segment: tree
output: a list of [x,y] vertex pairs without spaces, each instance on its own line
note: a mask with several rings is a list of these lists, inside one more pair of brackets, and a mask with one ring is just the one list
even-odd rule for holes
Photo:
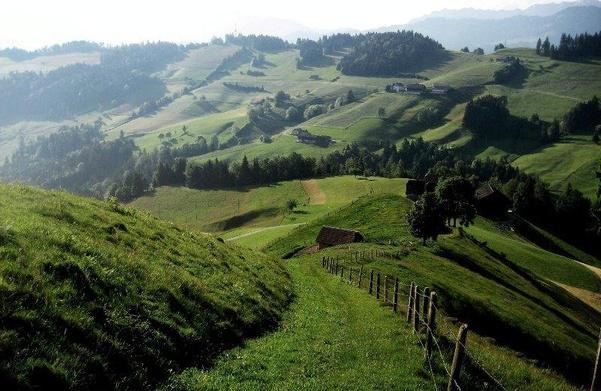
[[600,142],[601,129],[601,125],[598,125],[595,130],[593,134],[592,140],[595,144],[599,144]]
[[542,45],[542,52],[543,56],[549,56],[550,54],[550,46],[551,48],[550,42],[548,37],[547,36]]
[[435,192],[438,201],[442,212],[446,218],[449,226],[451,225],[451,220],[453,220],[453,226],[455,226],[458,218],[461,224],[465,226],[470,225],[475,217],[475,209],[473,206],[473,200],[474,188],[472,184],[468,179],[458,176],[453,176],[439,181],[436,187]]
[[304,113],[304,118],[307,120],[324,113],[324,109],[323,105],[322,105],[314,104],[316,105],[311,105],[307,107]]
[[216,135],[213,135],[211,138],[210,143],[208,147],[210,151],[214,151],[219,149],[219,141]]
[[278,107],[279,107],[283,106],[286,101],[290,99],[290,95],[281,90],[274,95],[275,106]]
[[474,54],[479,55],[484,55],[484,50],[481,48],[476,48],[473,52]]
[[495,52],[502,49],[505,49],[505,47],[503,43],[498,43],[500,44],[495,45],[494,50]]
[[466,46],[460,50],[462,51],[460,52],[468,53],[470,52],[469,48]]
[[558,221],[556,221],[557,226],[561,228],[565,233],[574,236],[583,233],[590,223],[591,213],[591,201],[587,198],[579,191],[568,184],[568,186],[563,194],[557,199],[556,206]]
[[346,103],[348,104],[353,102],[357,99],[356,98],[352,90],[350,90],[347,92],[346,99]]
[[294,199],[290,199],[286,201],[286,209],[289,213],[294,211],[294,209],[298,206],[298,202]]
[[439,234],[444,233],[446,228],[445,226],[444,215],[441,211],[438,201],[434,193],[426,192],[415,202],[412,208],[408,213],[406,218],[411,230],[412,234],[417,237],[422,239],[424,245],[427,239],[432,239],[436,241]]
[[386,113],[386,111],[384,107],[379,107],[378,112],[378,117],[382,118],[385,117]]
[[561,129],[560,122],[556,119],[554,119],[552,123],[549,126],[546,131],[548,140],[551,141],[555,141],[559,140],[561,133]]
[[290,121],[290,122],[299,120],[300,114],[299,110],[294,106],[290,106],[286,111],[285,117],[286,121]]
[[540,55],[541,54],[541,50],[542,44],[541,38],[538,38],[536,45],[536,53]]

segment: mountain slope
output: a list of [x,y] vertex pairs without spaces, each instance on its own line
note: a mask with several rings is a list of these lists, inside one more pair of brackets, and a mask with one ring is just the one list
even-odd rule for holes
[[191,365],[207,365],[219,351],[238,343],[244,337],[257,334],[276,323],[289,299],[289,278],[279,263],[258,253],[220,243],[208,235],[192,233],[115,203],[89,200],[58,192],[50,192],[19,186],[0,185],[0,383],[11,389],[32,389],[41,386],[60,389],[130,389],[153,388],[169,375]]

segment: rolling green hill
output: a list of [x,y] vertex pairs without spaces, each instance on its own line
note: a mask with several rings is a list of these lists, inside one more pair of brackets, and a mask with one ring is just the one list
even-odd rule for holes
[[[468,323],[479,335],[491,337],[498,343],[512,348],[555,368],[565,376],[579,382],[586,382],[592,362],[597,331],[595,327],[601,319],[601,314],[579,300],[553,281],[567,285],[576,286],[595,294],[601,291],[600,281],[592,271],[579,265],[573,260],[555,256],[516,237],[508,241],[494,241],[495,229],[483,221],[473,228],[476,238],[459,231],[441,237],[437,245],[430,247],[420,246],[407,230],[404,215],[411,202],[395,194],[364,197],[330,215],[322,217],[294,230],[288,235],[269,244],[265,250],[280,256],[288,256],[298,250],[312,244],[321,226],[330,225],[360,230],[365,236],[367,243],[336,247],[325,252],[340,259],[340,264],[347,267],[374,269],[405,282],[415,281],[421,286],[430,286],[438,291],[445,313]],[[401,256],[378,257],[359,260],[351,259],[349,253],[375,248],[392,251],[401,250]],[[498,374],[508,383],[520,388],[515,381],[511,360],[497,363]],[[305,256],[317,263],[322,253]],[[476,237],[489,240],[488,244],[477,241]]]
[[[253,244],[253,247],[260,247],[258,243],[265,243],[265,238],[258,239],[258,236],[248,234],[253,231],[264,234],[273,234],[284,232],[298,224],[304,223],[344,205],[365,194],[374,193],[387,193],[404,194],[406,179],[358,178],[351,176],[344,176],[302,181],[291,181],[279,183],[269,186],[224,190],[197,190],[181,187],[163,187],[156,189],[153,194],[139,198],[130,205],[148,211],[159,217],[186,226],[214,232],[228,231],[224,238],[231,238],[245,234],[245,242]],[[286,213],[284,209],[286,200],[295,199],[300,205],[293,213]],[[258,229],[280,227],[270,231],[258,231]]]
[[132,389],[153,388],[169,376],[191,365],[207,365],[219,352],[240,342],[243,338],[256,335],[275,325],[289,301],[291,287],[288,274],[278,261],[253,251],[221,243],[209,235],[187,231],[138,211],[112,203],[80,198],[60,192],[50,192],[19,186],[1,185],[0,260],[0,382],[9,389]]

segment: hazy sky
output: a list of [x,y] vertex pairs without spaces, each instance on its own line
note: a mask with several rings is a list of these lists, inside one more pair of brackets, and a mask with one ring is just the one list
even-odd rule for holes
[[462,8],[466,7],[496,9],[524,8],[535,3],[553,2],[553,0],[430,0],[408,1],[372,0],[366,1],[348,0],[343,2],[328,0],[308,0],[298,1],[276,0],[198,0],[192,1],[176,0],[3,0],[0,9],[0,47],[15,46],[31,49],[62,42],[81,39],[115,44],[120,43],[159,40],[182,42],[205,41],[212,36],[234,31],[236,27],[240,29],[261,26],[265,17],[289,20],[312,28],[330,30],[345,28],[366,29],[385,25],[400,24],[433,11],[445,8]]

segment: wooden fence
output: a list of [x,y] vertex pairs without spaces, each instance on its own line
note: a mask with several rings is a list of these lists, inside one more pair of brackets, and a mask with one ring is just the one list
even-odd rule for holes
[[[413,282],[401,282],[398,278],[385,275],[373,270],[365,271],[363,266],[357,269],[345,267],[339,264],[339,258],[322,257],[320,265],[333,275],[338,276],[341,280],[361,289],[366,289],[368,293],[384,303],[390,305],[393,312],[399,313],[399,297],[405,295],[407,299],[406,322],[410,324],[413,333],[424,350],[424,357],[426,361],[436,389],[440,389],[436,381],[433,369],[433,361],[438,359],[447,376],[446,391],[461,391],[459,379],[465,358],[469,356],[469,361],[479,369],[492,385],[501,390],[508,390],[483,364],[468,348],[468,324],[462,323],[456,332],[447,328],[443,328],[437,321],[439,310],[437,306],[437,292],[431,290],[427,287],[421,288]],[[590,391],[601,391],[601,332],[600,334],[596,359]],[[378,257],[395,257],[398,253],[376,250],[349,253],[351,260],[356,261]],[[454,347],[451,364],[441,349],[440,336],[444,336],[450,341],[454,341]]]

